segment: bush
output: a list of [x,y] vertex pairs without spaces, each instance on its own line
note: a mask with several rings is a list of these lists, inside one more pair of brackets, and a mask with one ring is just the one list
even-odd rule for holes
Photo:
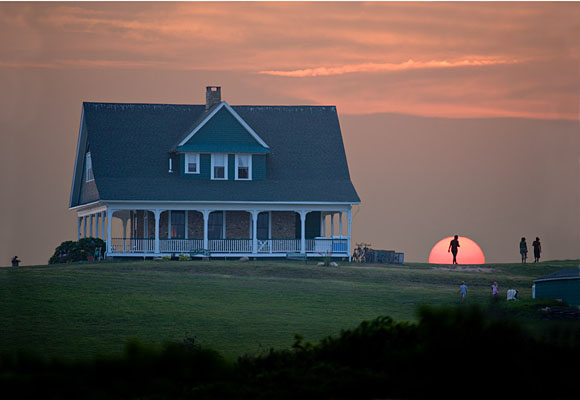
[[102,239],[90,237],[88,238],[83,238],[76,242],[74,241],[66,241],[61,243],[55,250],[54,255],[50,258],[48,263],[51,264],[71,262],[84,261],[92,260],[95,256],[96,249],[100,248],[99,257],[103,256],[106,248],[106,244]]

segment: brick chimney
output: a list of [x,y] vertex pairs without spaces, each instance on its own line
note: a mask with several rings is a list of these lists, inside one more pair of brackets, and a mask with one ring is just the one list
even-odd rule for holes
[[206,89],[206,104],[205,108],[206,110],[210,108],[212,106],[221,102],[221,87],[219,86],[207,86]]

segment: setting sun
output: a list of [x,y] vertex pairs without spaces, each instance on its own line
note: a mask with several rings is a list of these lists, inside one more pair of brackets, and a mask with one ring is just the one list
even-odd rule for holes
[[[457,255],[457,264],[485,264],[485,257],[483,251],[476,242],[466,237],[459,236],[458,240],[460,246]],[[453,256],[451,252],[448,252],[449,245],[453,237],[448,237],[441,240],[433,246],[429,256],[429,263],[436,264],[451,264],[453,260]]]

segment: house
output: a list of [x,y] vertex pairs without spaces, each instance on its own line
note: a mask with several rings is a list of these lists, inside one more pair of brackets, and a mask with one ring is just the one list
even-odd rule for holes
[[580,267],[576,268],[565,268],[533,280],[533,298],[538,299],[560,299],[571,306],[580,306]]
[[97,103],[83,102],[70,205],[78,218],[78,237],[91,236],[107,240],[107,257],[155,257],[161,255],[208,251],[215,257],[284,257],[297,252],[304,257],[316,257],[330,253],[335,257],[350,257],[352,214],[352,205],[361,203],[350,177],[337,112],[335,106],[232,106],[221,99],[221,87],[206,87],[206,104],[196,105]]

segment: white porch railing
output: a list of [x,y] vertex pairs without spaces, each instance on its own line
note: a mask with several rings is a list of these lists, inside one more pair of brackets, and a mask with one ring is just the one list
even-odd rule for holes
[[203,239],[159,239],[160,253],[188,253],[195,250],[203,248]]
[[208,241],[209,251],[215,253],[252,253],[252,239],[212,239]]
[[[111,238],[111,251],[113,254],[126,253],[155,253],[155,239],[133,239]],[[319,253],[324,255],[328,253],[344,253],[348,254],[348,239],[319,238],[317,239],[305,239],[306,253]],[[297,253],[301,252],[301,239],[267,239],[257,241],[258,248],[257,249],[258,254],[291,253]],[[208,241],[209,251],[213,253],[253,253],[253,243],[252,239],[212,239]],[[160,253],[182,253],[187,254],[192,251],[202,249],[204,243],[203,239],[159,239],[159,249]]]
[[134,239],[112,238],[111,241],[112,253],[153,253],[155,250],[155,239]]

